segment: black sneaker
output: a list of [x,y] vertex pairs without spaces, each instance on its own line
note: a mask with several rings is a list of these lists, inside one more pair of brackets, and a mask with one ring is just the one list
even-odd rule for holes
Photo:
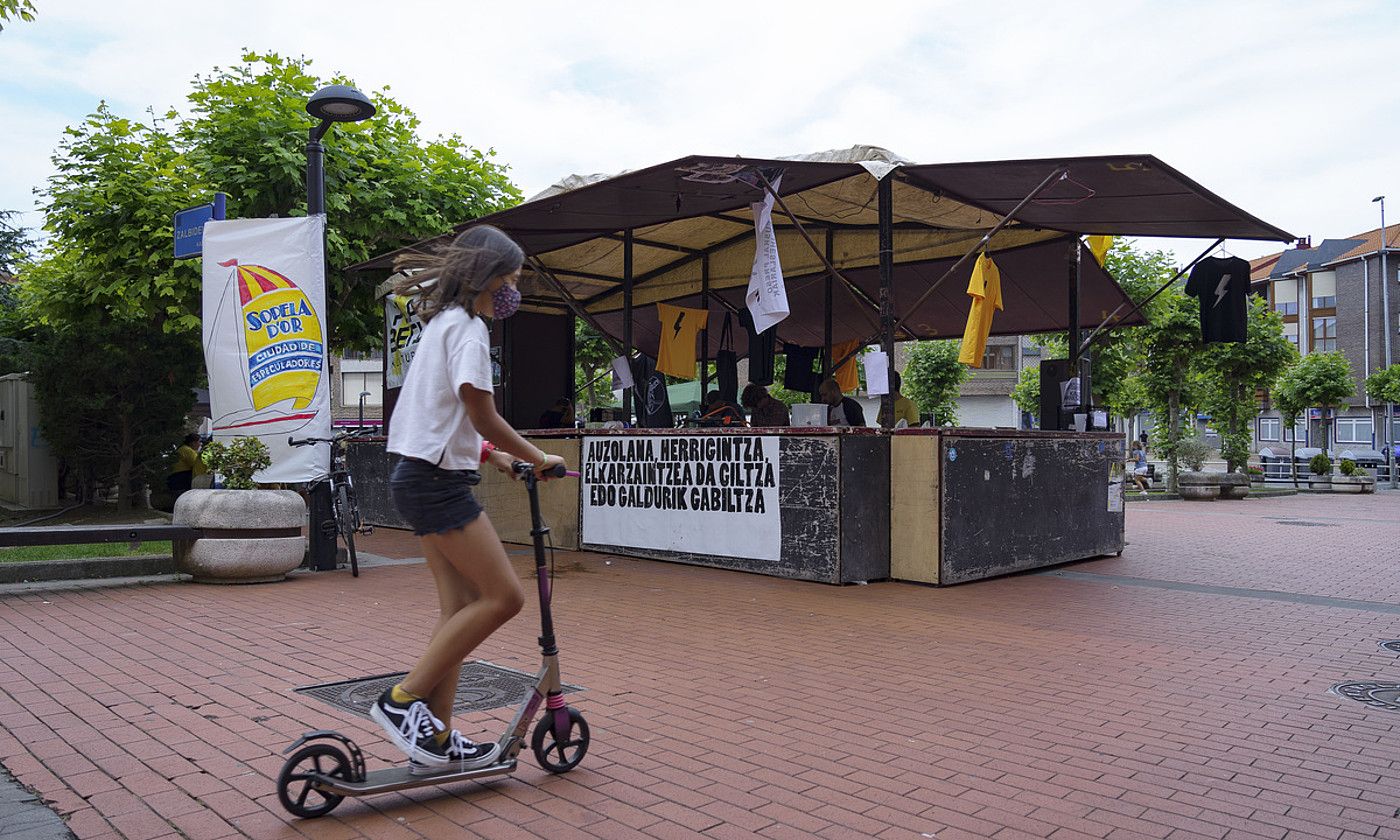
[[438,750],[434,736],[444,725],[433,716],[426,703],[420,699],[403,705],[392,700],[392,689],[386,689],[370,709],[370,717],[381,725],[391,741],[408,755],[410,759],[419,758],[431,761],[431,753]]
[[449,733],[447,741],[439,746],[435,740],[430,744],[422,745],[422,749],[410,758],[409,767],[411,775],[427,775],[445,772],[470,770],[490,766],[499,755],[499,744],[494,742],[477,744],[464,737],[455,729]]

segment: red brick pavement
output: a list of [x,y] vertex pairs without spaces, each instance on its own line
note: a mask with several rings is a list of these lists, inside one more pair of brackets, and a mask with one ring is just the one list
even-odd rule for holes
[[[1129,547],[1121,557],[1073,565],[1068,576],[1033,574],[945,589],[891,583],[841,588],[654,562],[561,553],[555,600],[565,678],[588,689],[575,699],[593,726],[593,746],[581,768],[551,777],[526,758],[512,778],[349,800],[321,821],[291,820],[275,799],[281,749],[308,728],[335,727],[357,738],[375,765],[399,757],[369,723],[290,692],[296,686],[405,668],[432,619],[428,577],[421,564],[369,566],[357,581],[342,573],[303,574],[273,586],[219,587],[180,583],[0,595],[0,761],[65,815],[79,838],[671,838],[1168,838],[1399,837],[1400,712],[1378,711],[1327,692],[1340,680],[1400,679],[1400,664],[1376,642],[1400,636],[1397,603],[1400,494],[1368,498],[1306,497],[1227,503],[1136,503],[1129,507]],[[536,656],[534,610],[529,608],[478,652],[481,658],[529,670]],[[1362,608],[1167,588],[1157,580],[1359,599],[1381,605]],[[392,556],[413,554],[413,540],[381,530],[364,550]],[[1334,526],[1286,526],[1270,519],[1286,515]],[[505,710],[468,721],[482,729]]]

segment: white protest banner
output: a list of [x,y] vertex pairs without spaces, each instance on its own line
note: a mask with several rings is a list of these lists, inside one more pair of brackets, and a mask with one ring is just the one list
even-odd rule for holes
[[761,333],[788,317],[790,311],[780,264],[776,239],[771,216],[776,192],[781,182],[781,175],[771,179],[772,192],[766,191],[763,200],[751,204],[755,227],[755,256],[745,299],[747,307],[753,319],[755,332]]
[[213,436],[218,439],[255,435],[267,445],[273,464],[253,476],[261,483],[307,482],[325,475],[329,464],[328,445],[289,447],[288,437],[330,437],[331,427],[329,388],[326,366],[326,331],[324,261],[324,214],[310,217],[211,221],[205,224],[203,248],[203,342],[209,385]]
[[633,547],[683,553],[778,561],[781,555],[779,436],[722,435],[682,436],[591,436],[583,438],[581,463],[582,541],[590,545]]
[[402,386],[424,327],[423,323],[416,315],[417,297],[389,293],[385,298],[385,344],[388,361],[386,367],[385,388],[398,388]]

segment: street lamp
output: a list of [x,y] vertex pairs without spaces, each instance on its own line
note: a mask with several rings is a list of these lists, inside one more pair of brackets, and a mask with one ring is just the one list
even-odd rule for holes
[[[1385,195],[1372,198],[1372,203],[1379,203],[1381,220],[1380,241],[1379,249],[1383,312],[1384,358],[1387,370],[1392,364],[1391,333],[1395,327],[1391,319],[1389,284],[1387,273],[1387,263],[1386,228],[1384,208]],[[1385,411],[1385,422],[1386,432],[1384,437],[1387,447],[1387,461],[1390,465],[1389,474],[1389,486],[1394,490],[1397,486],[1397,466],[1395,457],[1394,416],[1393,404],[1387,400]]]
[[[321,140],[334,123],[364,121],[375,114],[375,106],[364,94],[346,85],[334,84],[324,87],[311,96],[306,105],[307,113],[321,122],[310,130],[307,146],[307,214],[325,214],[324,149]],[[332,571],[335,567],[335,529],[329,482],[322,481],[313,486],[310,495],[310,515],[309,542],[311,569]],[[331,333],[328,308],[325,314],[325,355],[323,359],[323,371],[329,371],[329,341]],[[328,473],[332,465],[326,463]]]
[[365,398],[371,395],[371,392],[366,390],[359,393],[359,411],[358,428],[364,429],[364,412]]

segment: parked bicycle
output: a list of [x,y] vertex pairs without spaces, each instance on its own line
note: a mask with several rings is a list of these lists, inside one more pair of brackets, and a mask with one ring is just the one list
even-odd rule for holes
[[298,440],[289,436],[288,443],[292,446],[302,446],[326,443],[331,444],[331,468],[328,475],[312,483],[313,491],[328,481],[333,505],[333,517],[336,530],[346,547],[347,557],[354,577],[358,577],[358,566],[354,540],[355,533],[372,534],[372,526],[363,525],[351,475],[348,468],[345,440],[374,433],[372,429],[360,427],[352,431],[335,433],[332,438],[320,438],[310,437]]

